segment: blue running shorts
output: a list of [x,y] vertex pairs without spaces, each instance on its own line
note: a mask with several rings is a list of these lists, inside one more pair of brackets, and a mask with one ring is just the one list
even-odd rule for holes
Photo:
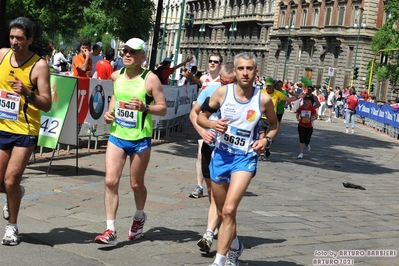
[[116,146],[122,149],[126,152],[126,154],[130,156],[134,154],[135,153],[140,153],[145,151],[151,148],[151,138],[146,138],[134,141],[130,141],[118,138],[114,136],[110,135],[109,140],[112,143]]
[[7,150],[13,147],[27,147],[36,146],[38,141],[38,136],[25,135],[17,134],[1,131],[0,132],[0,149],[3,150]]
[[258,161],[258,155],[255,153],[251,153],[244,155],[233,155],[226,152],[218,149],[214,149],[211,162],[209,167],[210,169],[211,180],[217,183],[224,182],[230,183],[231,174],[238,171],[253,172],[253,178],[256,173],[256,169]]

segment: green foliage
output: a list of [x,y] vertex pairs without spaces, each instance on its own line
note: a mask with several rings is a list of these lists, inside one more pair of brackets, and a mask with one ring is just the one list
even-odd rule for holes
[[389,80],[390,84],[395,88],[399,83],[399,51],[386,51],[392,49],[399,49],[399,33],[398,29],[399,15],[399,1],[395,0],[388,0],[385,5],[385,10],[390,14],[388,17],[386,22],[383,26],[374,36],[371,45],[373,52],[376,53],[379,51],[384,50],[384,55],[388,56],[388,64],[377,62],[375,62],[374,68],[374,72],[378,78],[379,81]]
[[[150,0],[106,0],[86,1],[70,0],[66,1],[62,0],[8,0],[6,7],[6,16],[5,21],[7,25],[13,19],[20,16],[24,16],[33,20],[38,28],[31,50],[42,55],[44,53],[43,47],[50,43],[56,48],[63,47],[72,50],[76,49],[77,44],[80,40],[88,38],[92,43],[102,41],[104,51],[110,47],[111,39],[118,39],[125,41],[133,37],[138,37],[148,41],[149,34],[153,27],[152,15],[154,10],[154,3]],[[8,26],[6,31],[0,33],[8,39]]]

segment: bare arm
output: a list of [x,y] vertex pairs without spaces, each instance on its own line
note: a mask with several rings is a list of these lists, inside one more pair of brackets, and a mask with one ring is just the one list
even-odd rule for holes
[[192,57],[187,58],[186,60],[179,64],[173,67],[175,70],[185,65],[192,60]]
[[[162,85],[159,79],[155,74],[151,73],[150,73],[146,81],[146,88],[148,93],[153,96],[154,100],[154,104],[150,106],[150,108],[149,113],[155,115],[161,116],[165,116],[167,112],[165,98]],[[141,105],[139,109],[141,111],[145,111],[145,105],[141,101]]]
[[[47,112],[51,109],[52,103],[50,85],[50,74],[48,65],[45,60],[39,60],[35,65],[32,70],[31,77],[33,85],[37,88],[38,93],[36,94],[32,104],[40,110]],[[30,96],[35,93],[27,88],[16,75],[14,78],[8,81],[12,86],[15,92],[23,96]]]

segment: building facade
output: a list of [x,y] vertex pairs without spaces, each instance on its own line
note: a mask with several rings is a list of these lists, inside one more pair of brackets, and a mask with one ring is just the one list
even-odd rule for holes
[[[243,51],[250,51],[256,55],[260,76],[270,76],[295,82],[306,76],[315,84],[322,85],[326,83],[326,78],[330,77],[330,86],[337,86],[344,87],[352,85],[358,88],[366,84],[369,73],[368,66],[374,55],[370,47],[372,38],[377,30],[384,24],[387,15],[384,9],[384,0],[221,0],[217,1],[207,0],[186,0],[184,11],[180,0],[169,1],[164,4],[162,16],[168,18],[166,23],[162,23],[160,33],[165,29],[165,36],[158,46],[157,55],[159,55],[162,47],[162,57],[170,56],[177,52],[184,56],[195,56],[196,64],[200,70],[206,70],[209,55],[214,52],[218,52],[224,57],[224,62],[233,60],[234,55]],[[389,95],[388,82],[378,83],[374,77],[377,98],[384,100],[389,96],[393,97],[398,95]],[[192,14],[194,19],[191,27],[181,27],[180,38],[178,39],[179,24],[181,15],[188,13]],[[357,79],[353,80],[353,70],[356,66],[360,71]],[[179,50],[175,50],[177,42]]]

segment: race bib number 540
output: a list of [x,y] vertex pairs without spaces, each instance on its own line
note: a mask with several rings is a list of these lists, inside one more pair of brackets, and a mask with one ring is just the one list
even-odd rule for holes
[[0,118],[3,119],[7,120],[16,121],[18,120],[19,107],[20,103],[20,96],[17,94],[8,91],[0,90]]

